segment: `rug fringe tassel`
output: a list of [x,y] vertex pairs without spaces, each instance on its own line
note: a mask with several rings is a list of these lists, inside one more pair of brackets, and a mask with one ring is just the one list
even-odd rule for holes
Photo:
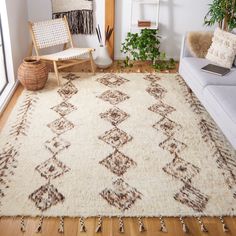
[[36,233],[41,233],[42,231],[42,226],[44,217],[42,216],[41,215],[39,222],[39,223],[36,229]]
[[139,228],[139,232],[144,232],[145,230],[145,228],[141,217],[138,218]]
[[23,215],[20,220],[20,228],[21,232],[26,232],[25,223]]
[[220,220],[222,224],[223,230],[223,232],[229,232],[229,229],[224,220],[223,217],[219,217]]
[[58,227],[58,232],[63,234],[64,232],[64,217],[60,217],[59,228]]
[[97,233],[102,232],[102,217],[99,217],[98,221],[98,225],[95,232]]
[[189,229],[187,225],[185,223],[182,217],[179,218],[182,225],[183,232],[185,233],[189,233]]
[[208,231],[206,227],[203,223],[200,217],[197,217],[198,222],[200,226],[202,232],[207,233]]
[[160,223],[160,231],[166,233],[168,232],[164,221],[162,217],[163,216],[159,217]]
[[124,223],[122,217],[119,217],[119,231],[120,233],[124,233],[125,232],[124,227]]
[[82,217],[79,219],[80,223],[80,232],[86,232],[86,226],[85,228],[84,218]]

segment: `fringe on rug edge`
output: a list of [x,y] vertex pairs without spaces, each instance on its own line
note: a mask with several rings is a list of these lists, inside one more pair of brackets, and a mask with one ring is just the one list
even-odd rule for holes
[[[127,217],[117,216],[119,229],[119,233],[122,234],[125,232],[124,223],[125,219],[128,218],[136,218],[138,222],[138,231],[141,233],[147,231],[145,226],[144,225],[143,221],[143,217],[131,217]],[[190,229],[187,225],[184,220],[185,217],[180,216],[179,218],[175,217],[173,218],[179,219],[180,224],[182,225],[182,229],[185,234],[189,234],[191,230]],[[160,228],[159,231],[163,233],[167,233],[168,231],[165,222],[163,218],[169,218],[167,217],[159,216],[161,217],[156,217],[154,218],[159,219],[160,224]],[[218,219],[222,225],[222,231],[225,233],[230,232],[230,230],[228,226],[225,221],[223,216],[213,217],[214,218],[218,218]],[[195,217],[196,220],[199,225],[202,232],[204,233],[208,233],[208,230],[201,217],[199,216],[200,217]],[[85,224],[85,218],[83,217],[70,217],[73,218],[77,218],[79,219],[80,227],[80,232],[87,232],[87,230]],[[60,216],[62,217],[53,217],[59,219],[59,223],[58,232],[62,234],[64,234],[65,230],[64,229],[64,217]],[[97,225],[95,231],[96,233],[100,233],[102,232],[103,220],[104,217],[100,216],[101,217],[98,217]],[[38,233],[42,233],[42,228],[44,220],[44,216],[40,216],[35,232]],[[20,219],[20,230],[22,233],[26,232],[25,216],[21,216]],[[113,217],[107,217],[110,218],[115,218],[115,216]],[[144,218],[148,218],[150,217],[145,217]]]

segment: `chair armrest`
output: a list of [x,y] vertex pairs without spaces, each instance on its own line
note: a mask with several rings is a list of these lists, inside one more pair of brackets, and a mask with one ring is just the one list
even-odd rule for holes
[[182,41],[181,52],[180,59],[184,58],[185,57],[192,57],[192,56],[189,50],[187,43],[187,32],[183,37]]

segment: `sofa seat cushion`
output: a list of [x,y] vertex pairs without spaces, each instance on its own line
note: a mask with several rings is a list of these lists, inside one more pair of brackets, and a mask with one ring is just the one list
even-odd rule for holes
[[186,70],[187,69],[192,75],[192,79],[196,80],[197,83],[203,88],[209,85],[236,85],[236,69],[232,68],[230,73],[226,75],[221,77],[221,76],[216,75],[201,71],[201,68],[211,63],[211,62],[206,59],[201,58],[185,57],[181,60],[181,67]]
[[233,136],[236,137],[236,86],[207,86],[204,90],[204,97],[205,101],[210,109],[210,110],[214,109],[214,114],[217,114],[218,117],[215,117],[224,127],[228,129]]

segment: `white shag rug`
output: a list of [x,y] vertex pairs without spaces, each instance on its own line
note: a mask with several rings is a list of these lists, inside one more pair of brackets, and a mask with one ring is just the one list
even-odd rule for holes
[[180,77],[175,74],[98,74],[94,76],[90,74],[70,74],[61,74],[62,86],[58,87],[52,73],[45,89],[38,92],[24,91],[0,136],[0,215],[5,216],[79,216],[83,217],[100,216],[137,216],[141,217],[162,216],[209,216],[236,215],[236,155],[214,123]]

